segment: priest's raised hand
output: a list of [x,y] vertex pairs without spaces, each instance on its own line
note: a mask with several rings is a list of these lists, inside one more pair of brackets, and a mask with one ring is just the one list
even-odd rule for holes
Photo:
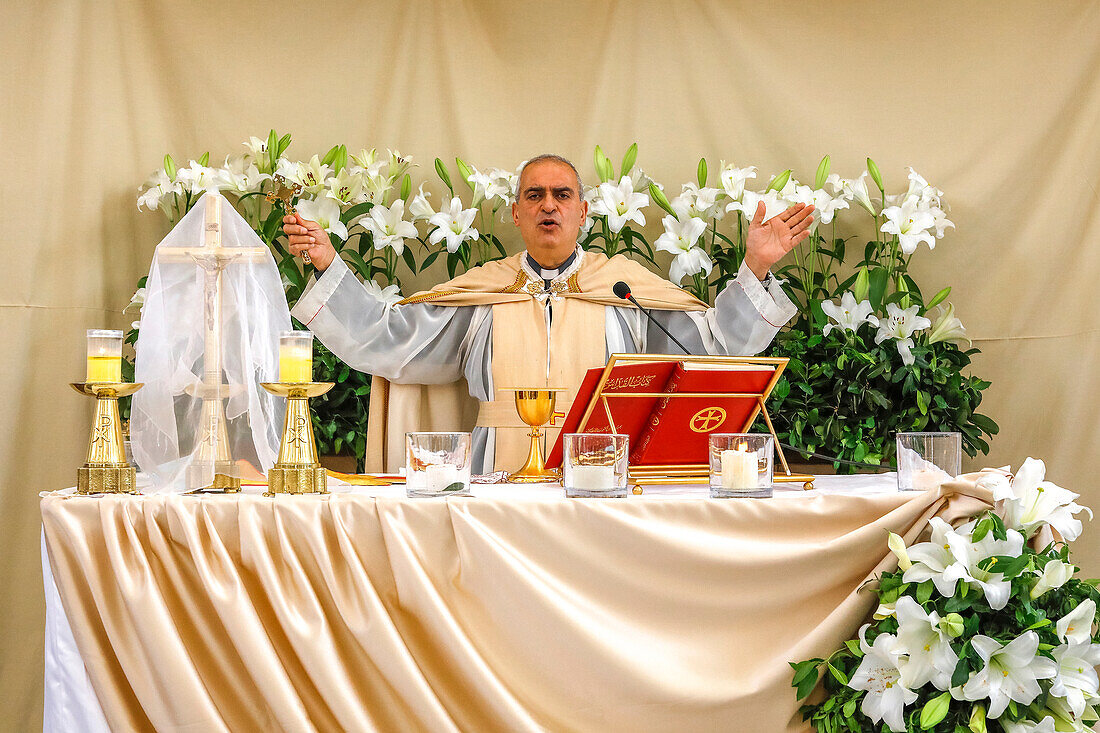
[[764,279],[771,267],[799,243],[809,235],[809,228],[813,222],[814,205],[796,204],[765,221],[766,204],[761,200],[750,223],[746,241],[745,263],[759,279]]
[[308,253],[311,262],[317,270],[324,271],[331,263],[336,256],[336,252],[330,241],[326,232],[317,222],[307,220],[296,214],[283,216],[283,231],[288,237],[290,252],[295,256],[300,256],[304,253]]

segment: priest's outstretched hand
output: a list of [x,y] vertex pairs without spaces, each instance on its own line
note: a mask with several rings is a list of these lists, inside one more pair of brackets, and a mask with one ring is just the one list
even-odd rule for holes
[[758,278],[764,279],[772,266],[809,235],[809,228],[813,222],[814,205],[796,204],[765,221],[766,204],[761,200],[750,223],[747,235],[745,261],[748,266]]
[[295,256],[300,256],[307,251],[312,264],[319,270],[323,271],[328,267],[336,256],[336,252],[330,241],[326,232],[317,222],[306,220],[296,214],[290,214],[283,217],[283,231],[288,236],[290,252]]

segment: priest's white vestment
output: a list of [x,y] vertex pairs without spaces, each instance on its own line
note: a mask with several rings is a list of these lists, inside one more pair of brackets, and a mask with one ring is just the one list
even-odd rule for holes
[[[586,369],[604,364],[611,353],[681,353],[681,349],[635,307],[615,297],[610,288],[616,279],[629,283],[636,298],[694,354],[751,355],[761,352],[797,310],[773,278],[765,285],[745,265],[709,307],[631,260],[578,250],[570,263],[557,271],[540,271],[525,252],[484,266],[399,303],[385,302],[377,288],[367,289],[339,257],[313,282],[291,312],[347,365],[373,375],[367,470],[394,470],[401,465],[403,430],[418,428],[416,418],[400,417],[389,405],[395,401],[389,389],[406,389],[400,385],[440,385],[465,381],[469,394],[480,403],[473,433],[475,473],[518,468],[526,455],[526,428],[518,420],[510,394],[497,394],[496,388],[554,386],[568,389],[557,409],[566,411]],[[406,396],[404,412],[425,415],[444,404],[410,406]],[[461,426],[436,424],[433,429],[459,430]],[[549,430],[548,443],[558,431]]]

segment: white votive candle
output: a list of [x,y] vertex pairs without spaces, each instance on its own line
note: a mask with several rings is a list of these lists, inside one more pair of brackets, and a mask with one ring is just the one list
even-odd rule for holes
[[587,465],[574,465],[571,472],[572,476],[572,489],[582,491],[610,491],[617,488],[613,466]]
[[747,451],[744,446],[740,446],[737,450],[729,449],[721,451],[721,477],[722,487],[726,489],[747,489],[758,488],[758,461],[755,451]]
[[426,488],[432,491],[442,491],[451,485],[459,481],[459,472],[456,466],[449,464],[430,464],[425,467],[424,473]]

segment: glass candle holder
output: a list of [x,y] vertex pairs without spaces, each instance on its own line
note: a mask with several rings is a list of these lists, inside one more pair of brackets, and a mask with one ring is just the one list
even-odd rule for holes
[[759,434],[719,434],[710,434],[709,445],[710,485],[711,496],[715,498],[771,498],[773,491],[773,439],[771,435]]
[[95,329],[87,331],[87,359],[86,382],[91,383],[118,383],[122,382],[121,373],[121,367],[123,336],[123,332],[119,330],[106,330]]
[[406,434],[406,492],[409,497],[428,497],[469,496],[472,449],[471,432],[411,432]]
[[571,498],[622,497],[627,496],[627,480],[629,445],[629,436],[622,434],[566,434],[564,438],[563,480],[566,496]]
[[280,334],[279,355],[279,381],[283,383],[305,383],[312,382],[312,369],[313,335],[311,331],[285,331]]
[[961,472],[961,433],[957,432],[915,432],[896,434],[898,488],[902,491],[924,491],[936,488],[945,481],[951,480]]

